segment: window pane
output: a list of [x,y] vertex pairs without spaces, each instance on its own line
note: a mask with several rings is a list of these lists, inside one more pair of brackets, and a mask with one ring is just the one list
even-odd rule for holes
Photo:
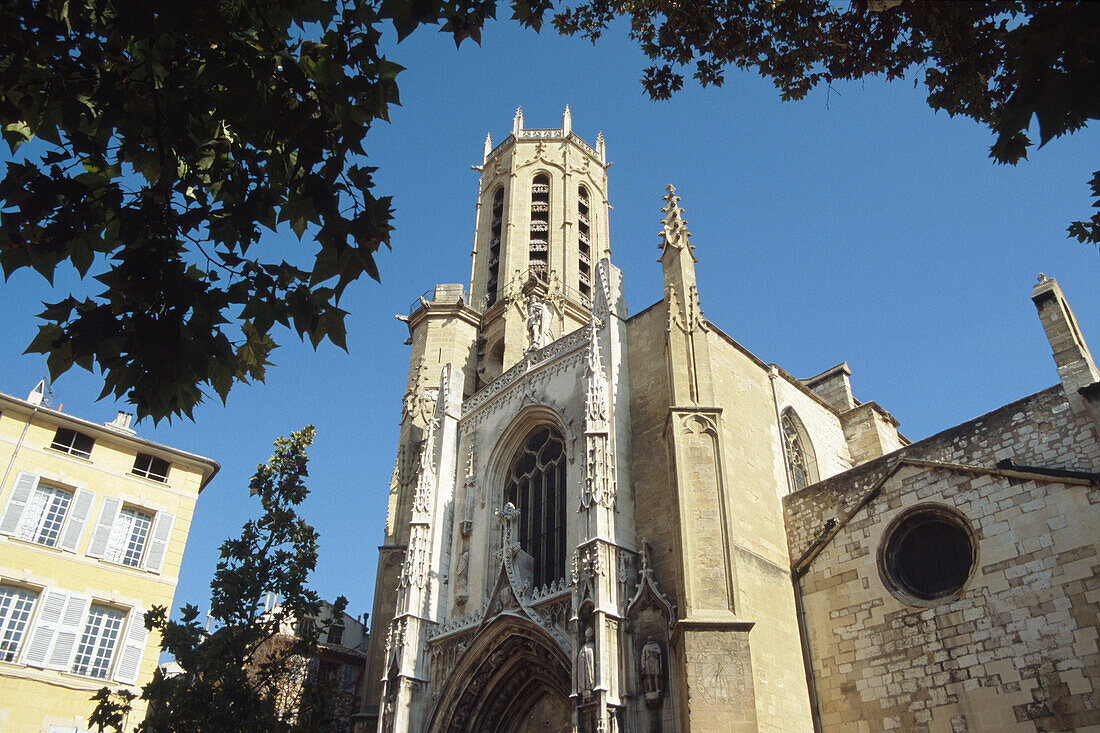
[[134,466],[132,470],[133,474],[155,481],[166,482],[170,464],[166,460],[147,454],[137,454]]
[[114,652],[125,615],[122,611],[93,605],[89,611],[87,620],[72,668],[74,674],[98,678],[106,678],[109,672]]
[[15,536],[21,539],[52,547],[56,545],[59,534],[72,498],[71,492],[39,483],[29,500],[23,518]]
[[64,452],[86,458],[90,457],[90,454],[95,440],[89,436],[67,428],[58,428],[52,443],[50,447]]
[[11,662],[15,659],[32,610],[36,594],[26,589],[9,586],[0,586],[0,661]]
[[130,508],[122,508],[112,528],[104,558],[108,561],[132,567],[136,567],[140,564],[151,524],[152,518],[149,514]]

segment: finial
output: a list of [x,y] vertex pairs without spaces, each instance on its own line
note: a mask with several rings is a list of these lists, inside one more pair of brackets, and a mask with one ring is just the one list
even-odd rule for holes
[[483,165],[486,163],[490,153],[492,150],[492,145],[491,136],[488,132],[484,143],[483,154]]
[[606,146],[602,131],[599,131],[596,139],[596,150],[601,162],[606,163]]
[[565,107],[563,115],[562,128],[563,136],[568,136],[571,132],[572,115],[568,103]]
[[523,114],[522,107],[518,106],[514,117],[513,128],[513,134],[518,137],[519,132],[523,130]]
[[687,228],[687,222],[682,217],[683,212],[679,205],[680,198],[676,193],[675,187],[670,183],[666,188],[666,195],[662,198],[667,204],[661,209],[664,213],[663,228],[660,233],[662,241],[658,248],[664,250],[668,245],[678,249],[687,246],[689,250],[693,248],[689,241],[690,234]]
[[1040,283],[1044,282],[1049,279],[1048,278],[1044,273],[1039,273],[1038,278],[1038,283]]

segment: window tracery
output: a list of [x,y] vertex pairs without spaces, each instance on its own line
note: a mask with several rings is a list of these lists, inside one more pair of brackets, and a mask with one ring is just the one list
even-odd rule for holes
[[781,417],[781,426],[791,486],[791,491],[798,491],[818,481],[816,463],[812,448],[798,417],[788,408]]
[[520,547],[533,558],[534,576],[534,587],[541,587],[564,577],[566,552],[565,541],[565,470],[566,460],[563,436],[550,426],[542,426],[532,430],[512,461],[505,493],[505,501],[513,504],[520,512],[518,532]]

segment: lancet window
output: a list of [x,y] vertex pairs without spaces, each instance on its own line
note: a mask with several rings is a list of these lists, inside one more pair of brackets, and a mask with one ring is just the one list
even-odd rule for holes
[[498,296],[498,276],[502,234],[503,230],[502,223],[504,203],[504,189],[502,185],[494,192],[491,214],[490,241],[490,252],[489,256],[486,301],[486,307],[493,305],[496,301]]
[[800,419],[790,408],[783,412],[781,419],[781,425],[788,469],[790,473],[790,483],[792,491],[797,491],[817,482],[818,477],[815,455]]
[[529,261],[532,273],[541,279],[546,279],[548,275],[550,220],[549,214],[550,208],[550,182],[548,176],[544,174],[539,174],[534,177],[531,188],[530,234],[529,247]]
[[591,298],[591,248],[590,237],[591,227],[589,219],[590,215],[589,194],[585,186],[581,185],[578,189],[578,240],[579,262],[579,291],[585,299]]
[[563,578],[565,574],[566,542],[565,524],[566,508],[566,466],[564,440],[558,431],[548,426],[541,426],[530,433],[512,462],[504,498],[520,511],[518,532],[520,547],[533,558],[534,574],[534,586],[539,587]]

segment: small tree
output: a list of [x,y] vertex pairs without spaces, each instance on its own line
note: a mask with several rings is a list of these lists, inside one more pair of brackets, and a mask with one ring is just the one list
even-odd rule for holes
[[[307,449],[314,439],[313,425],[276,440],[274,455],[258,467],[250,482],[250,492],[260,500],[264,515],[245,524],[240,537],[224,541],[212,588],[210,614],[217,627],[212,632],[202,625],[196,606],[184,606],[181,621],[169,620],[165,607],[154,607],[145,617],[146,626],[162,633],[161,649],[174,657],[184,672],[168,678],[158,671],[140,695],[148,704],[148,715],[135,729],[140,732],[239,733],[328,730],[331,713],[325,708],[329,697],[312,690],[305,673],[308,660],[314,656],[321,627],[303,626],[292,638],[279,634],[290,622],[317,615],[322,605],[316,593],[305,586],[317,559],[317,532],[294,513],[307,494]],[[94,699],[99,702],[88,723],[100,730],[121,730],[135,695],[102,688]],[[266,609],[265,600],[273,592],[281,601],[274,609]],[[339,619],[347,600],[338,598],[333,615]]]

